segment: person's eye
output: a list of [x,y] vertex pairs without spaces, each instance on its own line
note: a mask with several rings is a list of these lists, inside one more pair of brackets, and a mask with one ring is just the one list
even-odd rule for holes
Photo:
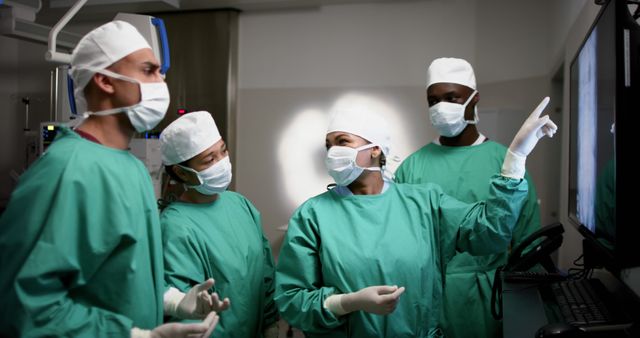
[[143,69],[144,74],[148,76],[152,76],[156,74],[157,68],[153,67],[147,67]]

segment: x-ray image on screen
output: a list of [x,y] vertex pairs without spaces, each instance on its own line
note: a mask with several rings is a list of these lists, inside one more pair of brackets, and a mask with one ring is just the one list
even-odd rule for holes
[[579,117],[578,123],[577,156],[577,215],[580,221],[593,232],[595,232],[595,203],[597,140],[598,135],[597,112],[597,64],[596,60],[597,32],[595,29],[586,42],[578,57],[579,67],[578,79],[579,93],[577,109]]

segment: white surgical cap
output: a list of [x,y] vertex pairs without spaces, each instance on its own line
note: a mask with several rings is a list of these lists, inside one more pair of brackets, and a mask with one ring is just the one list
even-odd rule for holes
[[330,121],[327,132],[327,134],[338,131],[345,132],[359,136],[380,147],[385,156],[389,156],[391,145],[391,138],[388,124],[381,115],[381,112],[384,108],[382,104],[368,97],[356,95],[350,95],[337,102],[331,110]]
[[205,111],[190,112],[180,117],[167,126],[161,133],[160,138],[162,161],[164,165],[172,165],[181,163],[194,157],[210,147],[221,139],[221,136],[213,118],[209,112]]
[[128,23],[123,21],[111,21],[91,31],[83,37],[73,51],[71,58],[71,68],[69,72],[74,82],[74,94],[79,104],[78,113],[85,113],[82,110],[86,109],[86,103],[84,99],[83,90],[95,73],[95,69],[104,69],[128,55],[138,50],[151,47],[144,37],[139,33],[135,27]]
[[476,88],[476,80],[472,66],[466,60],[455,58],[438,58],[431,63],[427,71],[426,80],[426,88],[436,83],[451,83],[463,85],[475,90]]

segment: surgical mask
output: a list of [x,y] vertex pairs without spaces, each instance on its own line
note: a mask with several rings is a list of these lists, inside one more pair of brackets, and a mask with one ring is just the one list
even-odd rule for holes
[[179,166],[186,170],[196,174],[199,181],[199,185],[190,186],[188,187],[193,188],[200,193],[206,195],[213,195],[221,193],[225,191],[231,182],[232,178],[232,166],[229,157],[227,156],[207,168],[199,172],[194,169],[189,167]]
[[350,184],[360,176],[364,170],[375,171],[381,171],[381,167],[370,167],[364,168],[357,165],[356,160],[359,151],[371,148],[377,146],[374,144],[369,144],[356,148],[341,146],[334,146],[329,149],[325,161],[326,166],[329,174],[339,186],[346,186]]
[[478,91],[474,91],[466,101],[464,104],[460,104],[448,102],[440,102],[430,107],[429,110],[432,124],[437,129],[441,136],[448,137],[454,137],[460,134],[468,124],[475,124],[478,122],[477,109],[475,113],[473,121],[468,121],[464,119],[466,107]]
[[92,115],[98,115],[102,116],[115,114],[125,112],[136,131],[141,132],[153,129],[164,117],[168,108],[170,101],[169,91],[167,85],[164,81],[160,82],[152,82],[148,83],[103,69],[94,71],[105,75],[111,77],[138,84],[140,87],[141,98],[140,102],[132,106],[115,108],[96,112],[87,112],[85,116]]

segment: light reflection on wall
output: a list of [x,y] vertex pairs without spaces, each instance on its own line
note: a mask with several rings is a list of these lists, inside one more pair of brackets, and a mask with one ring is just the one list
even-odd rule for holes
[[296,114],[287,126],[283,128],[278,147],[278,157],[283,181],[285,185],[286,194],[293,208],[298,206],[307,199],[325,191],[327,184],[331,183],[331,179],[325,171],[323,161],[326,152],[325,147],[325,139],[327,122],[327,115],[323,111],[315,109],[306,109]]
[[[280,138],[278,149],[278,157],[285,187],[286,194],[293,208],[297,207],[309,198],[326,191],[326,185],[333,182],[323,165],[326,154],[325,143],[324,144],[329,117],[332,111],[346,107],[353,107],[357,109],[365,108],[383,117],[389,125],[392,141],[390,158],[396,157],[401,160],[407,157],[411,151],[411,143],[406,131],[407,112],[402,111],[385,100],[377,96],[361,92],[351,92],[339,96],[334,102],[330,110],[325,110],[314,108],[308,108],[295,113],[289,124],[284,126]],[[389,159],[387,167],[390,172],[395,172],[400,162]]]

